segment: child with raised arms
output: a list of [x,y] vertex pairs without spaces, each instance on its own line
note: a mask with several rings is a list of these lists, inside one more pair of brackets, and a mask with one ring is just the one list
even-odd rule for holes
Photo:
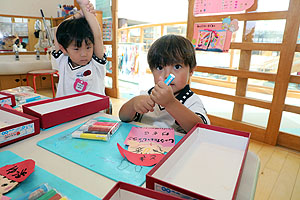
[[[196,66],[195,49],[189,40],[181,36],[175,35],[167,35],[160,38],[153,43],[149,49],[147,57],[148,63],[154,78],[155,86],[149,90],[141,93],[141,95],[132,98],[122,106],[119,112],[119,118],[124,122],[136,121],[163,128],[173,128],[179,132],[186,133],[194,127],[198,123],[210,124],[206,111],[198,95],[191,91],[189,84],[189,80],[193,73]],[[175,78],[168,87],[164,82],[164,81],[170,74],[175,75]]]
[[57,62],[59,73],[59,79],[56,97],[74,94],[89,91],[103,95],[105,95],[105,84],[104,80],[106,72],[105,63],[106,65],[106,57],[104,53],[102,35],[100,27],[95,15],[95,12],[93,7],[89,0],[77,0],[82,12],[76,13],[73,17],[66,20],[61,23],[56,30],[55,45],[55,51],[51,52]]

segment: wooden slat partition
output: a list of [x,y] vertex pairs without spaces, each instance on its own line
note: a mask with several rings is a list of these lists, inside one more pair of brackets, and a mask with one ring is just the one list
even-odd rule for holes
[[300,107],[295,106],[291,105],[285,105],[283,109],[285,111],[294,113],[299,114],[300,114]]
[[297,44],[296,47],[296,52],[300,52],[300,44]]
[[217,126],[224,126],[224,124],[225,124],[232,129],[241,130],[241,131],[250,132],[251,134],[251,139],[254,139],[259,141],[263,141],[264,139],[264,135],[265,129],[262,127],[258,126],[243,122],[238,122],[231,120],[215,116],[211,115],[208,115],[209,119],[214,122],[212,123]]
[[296,83],[300,84],[300,76],[297,76],[294,75],[290,76],[290,82],[292,83]]
[[105,89],[106,95],[107,95],[114,98],[119,98],[119,92],[118,87],[119,89],[118,82],[118,68],[117,70],[118,62],[118,51],[117,53],[118,47],[117,39],[118,25],[118,0],[111,0],[112,6],[111,4],[112,16],[112,40],[110,41],[104,41],[104,45],[111,45],[112,47],[112,57],[107,60],[112,62],[112,73],[107,73],[107,76],[112,78],[112,88],[107,88]]
[[[232,119],[225,119],[217,116],[209,115],[212,124],[225,127],[251,132],[251,138],[257,140],[274,145],[280,145],[300,151],[300,137],[279,131],[282,115],[284,111],[300,114],[300,107],[298,106],[285,104],[285,99],[288,92],[288,83],[295,83],[300,84],[300,76],[291,75],[291,70],[295,52],[300,52],[300,45],[296,44],[300,22],[299,14],[300,4],[300,0],[290,0],[288,11],[262,12],[256,12],[237,14],[230,14],[232,19],[237,19],[245,22],[245,27],[247,21],[266,20],[286,20],[286,24],[282,43],[252,43],[252,39],[244,36],[242,42],[232,42],[230,48],[241,50],[240,57],[240,61],[238,69],[229,69],[201,66],[197,66],[195,71],[199,72],[223,75],[237,77],[237,82],[235,83],[224,81],[224,87],[232,88],[236,90],[236,95],[231,95],[210,91],[201,90],[196,88],[191,89],[198,94],[214,98],[235,102]],[[277,73],[254,72],[249,70],[253,50],[260,51],[280,51],[280,56]],[[245,96],[247,90],[252,87],[248,83],[248,78],[254,79],[270,81],[275,83],[274,91],[270,91],[271,95],[273,92],[273,98],[271,102],[250,98]],[[243,122],[242,119],[244,105],[249,105],[270,110],[269,114],[268,123],[266,128]],[[226,15],[219,15],[201,16],[197,17],[193,16],[194,0],[189,0],[189,7],[187,27],[187,37],[192,41],[194,26],[195,23],[216,22],[221,22],[223,18],[229,17]],[[206,78],[192,76],[191,82],[214,84],[214,81]],[[289,92],[291,96],[296,95]],[[222,83],[219,81],[219,87]],[[245,36],[245,29],[243,34]]]
[[273,97],[272,106],[270,110],[269,120],[267,126],[265,138],[265,142],[274,145],[277,143],[277,139],[285,101],[286,94],[288,89],[289,80],[295,52],[298,33],[300,22],[299,14],[300,6],[300,0],[290,0],[289,10],[287,16],[285,29],[283,39],[278,68]]
[[206,96],[220,99],[230,101],[241,104],[244,104],[246,101],[248,105],[254,106],[266,109],[270,109],[271,105],[271,103],[267,101],[259,100],[252,98],[240,96],[236,96],[220,93],[203,90],[198,90],[200,89],[192,88],[194,89],[192,90],[198,94]]
[[280,51],[282,45],[278,43],[254,43],[246,42],[240,43],[236,42],[232,42],[230,46],[230,49],[250,50],[270,51]]
[[218,68],[202,66],[197,66],[195,70],[195,71],[200,72],[216,74],[232,76],[235,76],[243,78],[250,78],[262,80],[275,81],[276,76],[277,75],[273,73],[257,72],[245,70],[226,69],[222,68]]

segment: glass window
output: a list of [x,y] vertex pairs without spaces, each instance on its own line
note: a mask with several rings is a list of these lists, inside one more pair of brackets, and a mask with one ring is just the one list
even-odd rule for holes
[[108,61],[106,65],[106,69],[107,73],[112,73],[112,62],[110,61]]
[[223,81],[215,81],[211,79],[199,79],[194,82],[191,82],[191,86],[192,88],[203,89],[203,90],[215,92],[225,94],[231,95],[235,95],[235,83],[233,84],[227,84]]
[[112,57],[112,45],[104,45],[104,51],[107,57]]
[[140,28],[136,28],[134,29],[130,29],[129,32],[129,42],[136,43],[140,43]]
[[23,18],[14,18],[16,24],[17,23],[22,23],[23,22]]
[[0,15],[0,22],[12,23],[12,19],[9,17],[1,17]]
[[250,123],[258,126],[267,127],[269,114],[270,111],[267,109],[265,109],[253,106],[247,105],[244,106],[243,118],[242,122]]
[[143,39],[144,47],[144,51],[148,51],[148,50],[153,42],[161,36],[161,26],[156,26],[154,27],[148,27],[143,29]]
[[299,28],[297,42],[297,44],[300,44],[300,28]]
[[298,114],[287,112],[284,111],[282,115],[282,118],[280,126],[280,131],[286,132],[290,134],[300,136],[300,115]]
[[295,52],[294,58],[292,66],[291,73],[293,75],[299,75],[300,77],[300,52]]
[[122,43],[126,43],[127,41],[127,30],[121,30],[119,33],[119,41],[117,42]]
[[264,72],[277,73],[278,65],[280,56],[280,52],[274,51],[252,51],[251,62],[250,66],[250,70],[253,71]]
[[165,25],[164,28],[164,35],[171,34],[180,35],[184,37],[186,36],[187,26],[187,24],[176,24],[172,25]]
[[[287,95],[286,102],[284,103],[297,106],[300,106],[300,83],[289,83]],[[295,52],[294,58],[291,71],[291,74],[294,75],[300,76],[300,52]]]
[[271,82],[262,80],[252,79],[248,79],[248,84],[247,88],[246,97],[262,100],[271,102],[273,97],[274,83],[275,82]]
[[247,42],[262,43],[282,43],[285,25],[285,20],[262,20],[260,21],[247,21],[246,28],[245,39]]
[[0,30],[1,34],[5,37],[6,36],[12,36],[13,34],[13,24],[11,23],[4,22],[0,22]]
[[257,12],[261,12],[278,11],[283,11],[288,10],[288,8],[290,0],[281,0],[275,3],[275,1],[273,0],[258,0]]
[[199,95],[200,98],[208,114],[224,118],[230,120],[232,119],[232,112],[234,103],[230,101],[223,100],[210,97],[204,96]]
[[20,37],[24,36],[28,36],[28,27],[27,23],[14,23],[14,34],[18,35]]

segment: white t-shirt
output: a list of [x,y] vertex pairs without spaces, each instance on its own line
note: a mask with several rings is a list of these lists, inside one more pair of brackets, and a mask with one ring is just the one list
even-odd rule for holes
[[[153,112],[149,112],[145,114],[141,115],[142,114],[137,113],[135,118],[134,121],[136,121],[147,124],[155,126],[161,128],[174,128],[175,131],[183,133],[186,133],[179,125],[175,120],[164,108],[159,105],[156,104]],[[199,116],[200,116],[204,123],[205,124],[210,124],[210,122],[205,109],[201,100],[198,95],[191,91],[189,85],[186,85],[179,93],[176,97],[180,102],[192,111]],[[140,93],[144,95],[146,94],[150,94],[152,89],[151,88],[148,92],[144,91]]]
[[78,66],[74,68],[72,67],[70,58],[62,53],[62,51],[53,51],[52,54],[53,58],[56,60],[58,67],[59,75],[59,79],[56,97],[59,97],[67,95],[75,94],[88,91],[100,94],[105,96],[105,84],[104,80],[106,72],[105,64],[107,63],[105,54],[103,58],[104,59],[100,59],[94,55],[91,60],[87,65],[82,66]]

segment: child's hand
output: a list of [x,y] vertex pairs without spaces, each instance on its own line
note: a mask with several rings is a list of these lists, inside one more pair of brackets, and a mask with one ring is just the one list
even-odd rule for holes
[[[96,15],[96,12],[92,3],[90,2],[88,1],[90,0],[86,1],[89,3],[85,4],[85,3],[82,5],[86,5],[85,9],[89,12],[95,15]],[[82,11],[82,9],[80,9],[79,12],[82,18],[83,16],[84,18],[84,15]]]
[[89,0],[76,0],[79,5],[88,5],[90,3]]
[[89,2],[89,4],[87,4],[86,8],[88,12],[93,13],[95,16],[96,12],[92,3]]
[[167,86],[162,79],[154,86],[154,87],[150,95],[150,98],[156,103],[166,108],[169,104],[175,101],[176,99],[173,93],[171,86]]
[[134,97],[133,107],[134,111],[141,114],[148,113],[149,111],[152,112],[154,111],[153,106],[154,108],[155,104],[153,100],[151,99],[149,95],[139,95],[141,96]]

